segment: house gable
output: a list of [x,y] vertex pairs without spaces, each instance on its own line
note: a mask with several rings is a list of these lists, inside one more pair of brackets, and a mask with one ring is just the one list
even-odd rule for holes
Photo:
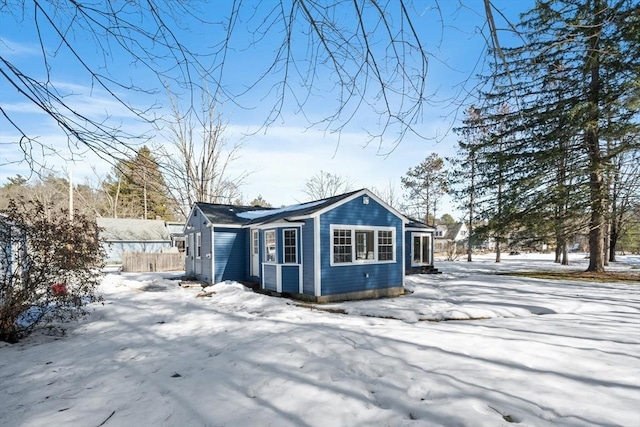
[[[315,256],[318,263],[315,267],[320,279],[320,284],[316,283],[316,289],[320,288],[320,296],[379,290],[390,288],[403,288],[403,254],[404,240],[403,227],[405,218],[366,190],[362,190],[328,209],[319,212],[319,255]],[[356,241],[358,232],[363,237],[373,238],[373,255],[370,260],[368,255],[358,261],[356,251],[358,245],[368,244]],[[381,259],[374,254],[381,252],[378,248],[386,232],[390,232],[392,237],[393,260]],[[351,261],[342,262],[350,258],[333,259],[337,252],[346,250],[351,251]],[[336,239],[344,239],[347,235],[342,248],[336,247]]]

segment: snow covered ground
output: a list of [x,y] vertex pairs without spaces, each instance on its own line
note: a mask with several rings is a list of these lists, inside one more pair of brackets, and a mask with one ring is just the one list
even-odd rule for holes
[[[470,264],[462,261],[436,263],[445,274],[409,277],[406,286],[415,292],[399,298],[336,304],[321,307],[348,313],[332,313],[283,299],[256,294],[235,283],[214,285],[211,298],[195,298],[198,290],[181,288],[165,274],[108,274],[100,287],[105,299],[82,323],[70,325],[67,337],[59,338],[38,334],[14,345],[0,343],[0,426],[499,426],[640,426],[640,284],[603,284],[543,280],[493,274],[499,271],[568,268],[552,264],[548,255],[505,256],[502,264],[495,264],[488,255]],[[640,268],[640,257],[623,257],[613,269]],[[574,254],[571,268],[585,269],[584,254]],[[451,319],[479,319],[433,322]]]

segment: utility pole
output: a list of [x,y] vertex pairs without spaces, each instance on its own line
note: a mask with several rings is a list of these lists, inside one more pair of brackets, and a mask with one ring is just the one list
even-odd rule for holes
[[68,173],[69,179],[69,220],[73,222],[73,208],[74,210],[73,204],[74,200],[73,199],[73,185],[72,172],[70,169]]

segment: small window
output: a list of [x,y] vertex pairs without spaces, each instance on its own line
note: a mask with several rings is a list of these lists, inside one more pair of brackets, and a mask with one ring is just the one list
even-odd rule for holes
[[276,262],[276,237],[275,230],[265,231],[265,262]]
[[259,235],[257,230],[254,230],[252,233],[252,247],[253,253],[254,255],[258,255],[259,251]]
[[201,233],[197,233],[196,236],[196,257],[199,258],[201,257]]
[[352,262],[352,243],[351,230],[347,229],[335,229],[333,233],[333,263],[345,263]]
[[378,261],[393,261],[393,232],[389,230],[378,230]]
[[284,263],[297,263],[297,229],[289,229],[284,231]]

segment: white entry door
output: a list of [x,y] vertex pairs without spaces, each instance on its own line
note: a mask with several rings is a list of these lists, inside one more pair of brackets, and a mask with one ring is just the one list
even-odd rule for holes
[[429,234],[413,233],[412,236],[413,243],[412,250],[412,266],[429,265],[432,263],[431,257],[431,237]]
[[251,272],[251,276],[259,276],[259,237],[258,230],[251,230]]

